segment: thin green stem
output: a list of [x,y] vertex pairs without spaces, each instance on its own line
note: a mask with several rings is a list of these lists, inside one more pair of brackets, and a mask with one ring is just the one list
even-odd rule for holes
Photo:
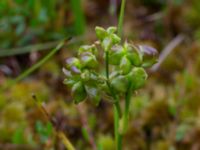
[[35,101],[37,105],[40,110],[52,125],[54,128],[56,133],[63,143],[66,149],[71,150],[75,150],[75,148],[69,139],[64,133],[63,131],[59,130],[56,129],[55,122],[46,109],[42,104],[40,101],[40,100],[37,99],[36,95],[33,95],[32,97]]
[[121,150],[122,148],[122,136],[123,135],[119,134],[119,123],[120,117],[119,116],[119,112],[115,104],[114,106],[114,130],[116,142],[116,148],[117,150]]
[[7,85],[4,86],[6,87],[0,88],[0,93],[3,89],[4,90],[10,87],[23,79],[32,73],[37,69],[40,67],[46,62],[54,55],[55,55],[57,51],[61,49],[64,45],[65,43],[69,41],[69,39],[65,40],[63,40],[51,51],[43,58],[38,62],[26,70],[15,79],[7,84]]
[[118,98],[117,98],[115,103],[114,104],[119,114],[119,117],[121,117],[121,112],[122,114],[121,110]]
[[106,82],[109,89],[115,101],[114,106],[114,111],[113,109],[114,115],[114,131],[115,135],[116,145],[117,150],[121,150],[122,148],[122,136],[119,132],[119,122],[121,114],[121,110],[119,102],[119,100],[118,96],[116,96],[110,85],[109,76],[109,51],[106,51],[105,54],[106,56],[105,57],[106,73],[107,82]]
[[122,0],[121,5],[119,18],[118,25],[118,36],[122,37],[120,36],[122,36],[123,29],[122,31],[123,25],[124,13],[126,0]]
[[[114,105],[114,117],[115,131],[116,147],[117,150],[122,150],[122,135],[119,130],[120,125],[119,121],[120,123],[121,113],[121,109],[119,103],[118,97],[117,96],[116,103]],[[118,26],[118,36],[122,37],[121,36],[122,34],[123,20],[124,16],[125,4],[126,0],[122,0],[120,11]],[[108,57],[108,53],[107,56],[105,57]],[[109,61],[108,59],[107,61]],[[112,89],[111,90],[112,92]]]
[[105,52],[106,58],[105,57],[106,64],[106,77],[108,81],[109,79],[109,51],[107,51]]
[[127,131],[128,125],[129,116],[130,104],[131,96],[132,92],[131,89],[131,85],[130,85],[125,95],[125,106],[123,116],[122,134],[123,134]]
[[119,113],[119,118],[121,115],[121,110],[118,98],[115,94],[110,85],[109,78],[109,51],[107,51],[105,52],[106,58],[105,62],[106,60],[106,74],[107,82],[106,82],[109,89],[113,98],[115,99],[115,103],[114,104],[116,108]]

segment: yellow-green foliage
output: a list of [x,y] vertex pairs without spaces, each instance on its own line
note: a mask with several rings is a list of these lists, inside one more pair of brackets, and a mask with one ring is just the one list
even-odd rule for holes
[[22,103],[27,107],[32,107],[34,106],[34,102],[32,98],[32,93],[37,94],[38,99],[43,100],[47,100],[49,97],[49,92],[47,86],[42,82],[28,81],[30,82],[23,82],[16,84],[12,87],[11,88],[9,94],[8,99]]
[[4,140],[8,140],[12,138],[12,136],[17,129],[22,126],[25,125],[26,121],[26,115],[24,105],[21,103],[16,102],[12,102],[8,104],[3,108],[3,109],[1,113],[0,131],[0,139]]
[[98,142],[102,150],[115,150],[115,143],[113,138],[109,135],[100,135],[99,140],[98,138]]
[[7,141],[11,140],[13,135],[15,134],[16,130],[27,125],[27,111],[31,108],[35,108],[35,105],[34,101],[32,97],[32,93],[33,93],[37,94],[41,101],[42,100],[48,100],[50,91],[49,93],[47,86],[42,82],[28,81],[30,82],[21,82],[12,86],[9,90],[1,93],[0,102],[0,119],[1,117],[0,126],[0,140]]

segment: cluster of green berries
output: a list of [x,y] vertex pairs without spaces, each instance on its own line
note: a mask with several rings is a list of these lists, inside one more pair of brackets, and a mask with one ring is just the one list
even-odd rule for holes
[[[66,76],[64,83],[69,86],[72,90],[72,94],[75,103],[79,103],[87,98],[91,100],[93,103],[98,104],[103,96],[107,97],[111,97],[112,93],[119,95],[119,96],[131,89],[133,91],[141,88],[144,84],[147,78],[147,74],[144,68],[152,66],[156,61],[156,57],[157,52],[154,48],[144,45],[135,45],[131,44],[126,41],[121,45],[121,38],[114,33],[118,30],[114,27],[110,27],[106,30],[100,27],[96,27],[95,30],[98,41],[91,45],[84,45],[79,48],[78,52],[78,56],[67,59],[66,66],[63,70]],[[98,44],[104,51],[104,60],[108,63],[110,70],[109,75],[109,79],[106,75],[99,73],[99,65],[97,57],[99,51],[97,47],[99,47]]]

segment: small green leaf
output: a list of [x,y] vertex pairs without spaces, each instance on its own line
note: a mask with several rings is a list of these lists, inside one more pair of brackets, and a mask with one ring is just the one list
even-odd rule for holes
[[176,141],[180,141],[183,140],[183,139],[187,133],[190,128],[191,127],[187,124],[183,124],[179,126],[176,131],[176,138],[175,136],[176,140]]
[[35,127],[37,132],[40,136],[40,139],[42,143],[45,143],[51,135],[53,132],[53,128],[51,123],[49,121],[46,125],[44,124],[40,121],[37,121]]
[[24,129],[21,127],[19,128],[15,131],[13,136],[12,137],[12,143],[15,144],[24,144],[25,140],[24,142]]
[[63,71],[66,76],[66,79],[64,79],[63,83],[70,87],[72,87],[76,82],[81,80],[81,78],[79,74],[72,74],[71,71],[67,70],[68,69],[63,68]]

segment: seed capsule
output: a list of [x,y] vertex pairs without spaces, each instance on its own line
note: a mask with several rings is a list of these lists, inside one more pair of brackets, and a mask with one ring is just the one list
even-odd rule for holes
[[123,56],[124,56],[125,52],[123,48],[124,47],[122,47],[118,45],[113,47],[112,46],[109,56],[109,63],[113,65],[119,65]]
[[126,76],[128,77],[130,82],[132,82],[132,86],[133,90],[135,90],[141,88],[144,84],[147,78],[147,74],[145,70],[141,67],[136,67],[132,69],[132,71]]
[[87,94],[89,98],[92,102],[93,103],[96,105],[98,105],[101,99],[100,92],[98,88],[99,87],[89,86],[86,85],[85,87]]
[[98,63],[96,59],[95,55],[92,54],[88,52],[89,53],[86,53],[82,54],[81,59],[80,57],[81,61],[82,67],[87,68],[95,68],[96,67]]
[[156,49],[152,47],[145,45],[139,45],[139,49],[142,53],[143,57],[143,62],[142,67],[150,67],[157,62],[157,56],[156,58],[157,54],[158,54]]
[[73,57],[68,59],[67,58],[66,63],[67,63],[66,68],[72,72],[70,73],[80,74],[81,72],[80,67],[81,69],[81,64],[78,58]]
[[111,34],[110,36],[111,36],[113,46],[114,44],[118,44],[121,40],[121,38],[115,34]]
[[109,51],[107,50],[111,49],[112,45],[112,39],[108,37],[107,37],[105,38],[104,38],[101,44],[101,45],[105,51]]
[[89,52],[93,54],[97,54],[97,49],[95,45],[94,44],[92,45],[84,45],[80,47],[78,51],[79,55],[83,54],[81,53]]
[[126,47],[127,53],[128,54],[126,54],[128,59],[131,61],[132,65],[136,66],[140,66],[141,65],[143,60],[142,59],[142,54],[137,48],[132,45],[127,45]]
[[98,25],[95,29],[97,38],[101,41],[108,35],[105,29],[101,27],[98,27]]
[[117,92],[123,92],[123,93],[127,91],[128,83],[128,78],[127,80],[126,76],[120,75],[116,77],[111,80],[111,87],[115,89]]
[[119,66],[122,74],[126,74],[129,73],[132,67],[131,62],[130,63],[129,58],[128,60],[126,56],[124,56],[121,60],[120,65],[121,66]]
[[117,30],[117,28],[115,27],[109,27],[107,30],[108,33],[111,34],[115,33]]
[[80,81],[76,83],[75,83],[72,88],[72,95],[74,99],[75,104],[77,104],[83,101],[87,96],[85,89],[82,82]]

